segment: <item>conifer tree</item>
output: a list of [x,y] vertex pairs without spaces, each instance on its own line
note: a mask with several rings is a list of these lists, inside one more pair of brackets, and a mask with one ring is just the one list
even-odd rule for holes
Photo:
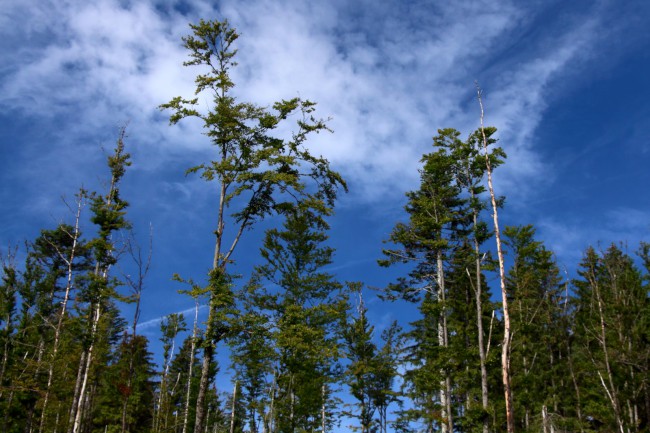
[[[216,344],[228,334],[227,316],[234,303],[227,266],[243,233],[264,218],[275,213],[282,213],[293,199],[306,193],[308,178],[313,181],[327,204],[332,205],[338,187],[344,183],[338,174],[330,170],[327,160],[313,156],[303,147],[310,134],[328,130],[325,123],[313,116],[314,103],[296,98],[275,103],[271,110],[247,102],[238,102],[233,92],[234,83],[230,77],[230,69],[236,65],[234,44],[239,36],[227,21],[202,21],[191,26],[193,34],[183,38],[184,46],[189,52],[190,59],[184,65],[200,67],[196,80],[196,98],[188,99],[177,97],[160,107],[173,111],[169,121],[173,124],[187,117],[194,117],[200,120],[215,149],[215,158],[192,168],[187,172],[198,173],[207,181],[215,181],[218,198],[218,207],[215,219],[215,247],[208,285],[210,294],[208,318],[203,347],[202,373],[196,405],[195,433],[203,433],[205,417],[205,397],[210,381],[209,372]],[[298,115],[297,130],[286,140],[274,135],[274,131],[292,115]],[[199,112],[199,98],[207,93],[212,99],[206,112]],[[227,208],[234,210],[229,219],[226,213]]]
[[98,228],[97,236],[88,243],[94,257],[94,269],[88,274],[88,283],[80,297],[86,303],[85,312],[87,323],[87,336],[79,367],[77,384],[70,414],[69,430],[73,433],[77,433],[83,430],[82,424],[87,424],[91,399],[88,394],[93,380],[91,375],[99,373],[95,367],[104,365],[111,339],[118,338],[121,333],[121,329],[115,329],[113,321],[117,315],[114,303],[117,296],[116,287],[121,283],[110,274],[111,267],[117,262],[115,243],[112,238],[115,232],[130,226],[125,217],[127,202],[120,197],[119,185],[130,163],[130,154],[125,152],[125,128],[120,132],[113,155],[108,156],[107,163],[111,173],[111,178],[105,195],[91,194],[91,210],[93,214],[91,220]]
[[[421,390],[412,390],[418,395],[437,389],[439,396],[438,405],[427,413],[436,414],[437,419],[427,419],[427,423],[438,423],[442,431],[451,433],[454,429],[452,402],[451,396],[452,386],[450,363],[448,318],[449,312],[446,300],[449,288],[446,278],[447,263],[451,257],[454,243],[466,233],[467,200],[461,196],[461,188],[455,178],[456,160],[447,150],[445,144],[449,138],[454,138],[454,130],[440,130],[438,136],[434,137],[435,151],[423,156],[420,189],[407,194],[409,201],[406,207],[409,218],[408,224],[398,222],[390,236],[390,242],[403,247],[399,249],[385,249],[386,260],[379,262],[384,265],[399,263],[414,263],[408,278],[401,278],[398,283],[390,286],[389,290],[408,300],[418,300],[424,291],[424,297],[421,307],[422,318],[430,323],[416,322],[413,337],[430,339],[431,326],[435,323],[437,342],[436,348],[418,339],[417,344],[430,348],[435,354],[422,352],[421,347],[411,354],[411,362],[423,369],[422,373],[427,379],[414,375],[413,387],[426,386]],[[438,380],[438,387],[432,387],[428,380]]]
[[358,411],[344,414],[359,419],[360,426],[359,430],[366,433],[376,431],[385,433],[388,427],[387,412],[389,405],[398,400],[393,388],[401,355],[402,343],[401,329],[395,321],[381,334],[382,346],[378,346],[374,341],[374,327],[369,322],[367,315],[367,308],[363,301],[362,291],[363,287],[362,283],[348,283],[348,290],[358,295],[358,302],[355,316],[347,323],[342,328],[344,355],[348,362],[345,373],[345,382],[348,386],[352,395],[357,401]]
[[562,376],[561,371],[566,370],[558,365],[567,356],[560,343],[568,338],[567,329],[561,327],[564,322],[562,315],[562,292],[560,272],[552,257],[552,253],[545,248],[543,244],[535,239],[535,229],[530,225],[518,227],[511,226],[504,229],[504,243],[511,253],[513,264],[508,274],[507,287],[511,310],[513,339],[511,356],[512,386],[518,428],[524,431],[540,431],[543,409],[552,414],[565,415],[559,411],[558,399],[561,393],[557,389]]
[[248,428],[251,432],[272,431],[271,394],[275,392],[271,377],[274,370],[276,355],[272,335],[272,330],[265,312],[266,303],[258,291],[262,289],[253,284],[242,293],[241,306],[242,315],[238,327],[239,331],[235,337],[230,340],[232,365],[236,379],[241,384],[240,395],[245,409]]
[[320,430],[331,427],[335,421],[331,386],[338,376],[338,367],[336,363],[339,354],[338,327],[345,313],[347,302],[341,291],[342,287],[333,277],[321,269],[331,263],[333,248],[320,245],[327,239],[325,232],[329,227],[323,216],[332,212],[318,198],[302,201],[288,213],[282,229],[268,229],[261,252],[266,263],[256,268],[247,293],[256,303],[256,307],[266,318],[266,329],[270,334],[273,350],[273,374],[271,380],[271,401],[268,406],[272,419],[266,424],[273,427],[269,430],[286,432]]
[[586,252],[578,270],[579,278],[573,282],[576,288],[574,324],[576,346],[573,350],[578,366],[582,370],[579,385],[583,403],[584,418],[599,428],[617,432],[638,431],[648,423],[647,410],[648,333],[647,328],[648,306],[647,288],[643,286],[642,275],[631,258],[613,244],[606,252],[598,253],[591,247]]
[[379,368],[376,345],[372,342],[374,327],[370,325],[366,316],[367,310],[363,302],[362,287],[359,283],[352,286],[354,293],[358,295],[357,314],[350,323],[346,323],[343,328],[343,338],[345,350],[345,355],[349,363],[346,372],[346,382],[352,395],[357,401],[358,413],[347,413],[348,416],[353,415],[359,419],[361,433],[371,433],[374,422],[374,416],[377,409],[375,405],[376,372]]

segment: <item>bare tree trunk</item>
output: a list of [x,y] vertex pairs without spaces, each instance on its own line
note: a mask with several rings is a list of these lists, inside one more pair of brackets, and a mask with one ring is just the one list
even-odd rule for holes
[[[442,255],[442,251],[437,251],[437,274],[438,300],[442,305],[438,323],[438,342],[441,347],[447,347],[448,343],[445,301],[445,288],[444,269]],[[441,415],[442,419],[441,428],[441,433],[453,433],[453,422],[451,409],[450,386],[450,379],[447,372],[443,370],[441,372],[444,378],[440,383],[440,401],[442,408]]]
[[56,249],[60,257],[67,264],[67,277],[64,297],[61,303],[61,308],[56,326],[51,357],[48,370],[48,379],[41,412],[41,416],[39,428],[39,432],[43,432],[50,393],[59,346],[62,326],[67,310],[67,306],[72,288],[73,270],[73,263],[76,257],[76,250],[80,232],[79,231],[80,219],[83,202],[83,195],[80,193],[77,200],[77,209],[75,215],[75,221],[74,232],[69,234],[72,239],[72,246],[69,257],[65,257]]
[[[483,420],[483,433],[488,433],[489,429],[489,421],[487,414],[489,403],[489,396],[488,381],[486,363],[486,353],[484,340],[482,295],[481,264],[481,260],[479,243],[475,233],[474,240],[475,264],[475,300],[477,316],[477,328],[479,357],[481,377],[481,400],[484,413]],[[473,226],[476,233],[478,226],[478,212],[474,209],[473,216]],[[474,191],[471,189],[471,200],[474,201]]]
[[549,433],[548,424],[548,418],[547,407],[546,405],[542,405],[541,415],[542,419],[542,433]]
[[70,409],[67,432],[72,433],[74,422],[78,408],[78,404],[80,397],[81,384],[83,376],[83,372],[86,364],[85,360],[86,354],[85,350],[81,354],[79,362],[79,366],[76,379],[74,391],[72,404]]
[[232,406],[230,409],[230,433],[235,433],[235,412],[237,409],[237,386],[240,382],[236,380],[235,382],[235,386],[232,391]]
[[199,305],[198,298],[195,298],[195,315],[192,336],[191,344],[190,357],[188,369],[188,376],[187,383],[184,415],[183,422],[183,426],[182,433],[187,433],[191,395],[191,383],[193,375],[194,358],[195,354],[196,346],[196,342],[198,331],[198,313]]
[[322,394],[322,398],[321,419],[321,433],[325,433],[326,429],[326,388],[324,383],[321,390]]
[[270,391],[270,400],[268,418],[268,433],[274,433],[275,431],[274,405],[275,401],[276,381],[276,372],[274,369],[273,374],[273,378],[272,385]]
[[484,127],[484,112],[482,100],[482,92],[477,83],[477,95],[481,113],[480,118],[481,130],[485,155],[489,190],[493,212],[493,217],[499,267],[500,283],[503,309],[504,331],[501,360],[502,368],[502,380],[504,388],[506,410],[507,432],[514,433],[515,429],[513,401],[510,376],[510,361],[511,331],[510,316],[508,308],[504,262],[501,239],[498,221],[498,208],[494,191],[492,177],[492,168],[489,156],[487,139]]
[[606,384],[600,371],[597,371],[598,376],[612,406],[614,413],[616,422],[620,433],[625,433],[623,421],[621,415],[620,405],[616,389],[614,385],[612,372],[609,357],[609,352],[606,339],[606,324],[603,309],[603,304],[598,284],[594,276],[591,283],[596,295],[600,324],[600,332],[601,334],[599,340],[603,352],[606,371],[608,381],[608,385]]
[[[209,423],[211,409],[209,408],[208,408],[206,417],[205,418],[205,424],[204,433],[208,433],[209,427],[208,421]],[[216,422],[215,425],[217,424]]]
[[234,433],[235,425],[236,413],[237,395],[238,381],[235,381],[233,392],[232,401],[231,413],[230,428],[230,433]]
[[93,322],[91,334],[91,342],[86,355],[86,361],[83,373],[83,377],[81,382],[81,386],[79,394],[72,433],[76,433],[80,432],[82,419],[84,414],[83,408],[85,403],[86,393],[93,357],[93,353],[95,345],[95,339],[99,322],[101,315],[101,306],[100,301],[98,301],[93,314]]

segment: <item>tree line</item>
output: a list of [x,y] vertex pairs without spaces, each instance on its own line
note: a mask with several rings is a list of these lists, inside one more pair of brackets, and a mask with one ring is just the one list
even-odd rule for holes
[[[498,213],[506,201],[495,195],[491,175],[507,158],[495,142],[496,128],[482,125],[465,139],[455,129],[439,129],[431,152],[422,156],[419,188],[408,193],[403,222],[396,223],[379,255],[379,265],[398,268],[402,276],[379,291],[383,301],[416,304],[420,316],[407,323],[394,322],[378,333],[368,317],[364,281],[340,281],[326,269],[333,263],[334,249],[327,245],[329,223],[338,193],[347,189],[346,183],[324,158],[313,155],[306,146],[309,136],[330,131],[325,121],[315,116],[315,103],[298,98],[279,101],[268,108],[235,99],[230,72],[235,65],[237,32],[225,21],[200,21],[183,41],[190,59],[184,64],[198,69],[195,96],[175,98],[159,107],[169,113],[172,125],[189,117],[200,121],[213,146],[214,159],[188,169],[213,185],[218,204],[214,216],[214,251],[210,273],[204,277],[173,275],[196,305],[193,318],[172,312],[161,321],[162,358],[155,363],[146,337],[138,333],[140,300],[152,257],[129,237],[128,202],[121,197],[120,184],[131,162],[122,129],[112,154],[107,157],[108,179],[105,192],[79,191],[69,206],[73,217],[26,243],[25,260],[18,263],[18,250],[11,249],[3,256],[0,289],[0,423],[5,432],[197,432],[328,432],[339,428],[370,432],[640,432],[649,429],[650,244],[641,243],[635,255],[620,245],[586,250],[572,280],[562,271],[531,225],[510,226],[498,231]],[[266,229],[256,267],[249,276],[237,276],[233,267],[241,238],[269,217],[282,223]],[[215,383],[215,376],[222,367],[232,369],[232,384]],[[218,365],[215,352],[227,346],[231,365]],[[137,272],[121,276],[115,265],[128,260]],[[134,317],[124,318],[120,305],[134,303]],[[497,301],[489,280],[499,279],[502,301]],[[208,319],[200,324],[198,311],[207,305]],[[198,97],[212,98],[207,111]],[[291,133],[281,138],[289,122],[295,122]]]

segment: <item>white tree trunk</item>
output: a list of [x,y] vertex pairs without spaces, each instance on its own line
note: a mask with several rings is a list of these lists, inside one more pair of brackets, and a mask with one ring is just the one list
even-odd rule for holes
[[506,410],[507,432],[514,433],[515,429],[513,401],[510,378],[510,364],[511,328],[506,288],[506,281],[503,254],[498,219],[498,208],[494,191],[492,177],[492,168],[489,156],[487,139],[484,127],[484,112],[482,100],[481,91],[477,83],[477,95],[480,107],[480,127],[482,135],[485,155],[489,190],[493,212],[493,218],[499,267],[500,283],[503,309],[504,331],[501,360],[502,368],[502,380],[504,388]]

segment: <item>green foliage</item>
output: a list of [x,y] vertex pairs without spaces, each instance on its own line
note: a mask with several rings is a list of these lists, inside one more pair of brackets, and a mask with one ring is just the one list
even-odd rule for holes
[[352,395],[357,401],[358,412],[346,412],[345,415],[358,418],[361,427],[352,427],[363,432],[369,432],[378,430],[384,432],[387,427],[387,409],[390,404],[398,400],[393,390],[394,381],[397,376],[402,344],[401,330],[395,322],[382,333],[383,346],[379,347],[373,342],[374,328],[367,319],[367,309],[363,303],[361,283],[348,283],[348,289],[359,296],[356,316],[342,326],[343,347],[344,355],[348,362],[344,380],[348,386]]
[[[227,22],[201,20],[197,25],[191,25],[192,35],[183,38],[184,46],[188,51],[190,59],[183,64],[200,69],[195,81],[196,86],[193,98],[176,97],[159,108],[171,111],[170,123],[174,124],[185,118],[197,118],[203,125],[205,134],[216,148],[216,157],[212,160],[189,168],[186,173],[198,173],[207,181],[216,181],[219,195],[215,234],[215,251],[209,279],[209,315],[205,335],[202,374],[197,403],[198,407],[195,430],[202,430],[205,417],[205,397],[209,384],[207,368],[212,359],[216,344],[232,332],[229,322],[233,312],[234,298],[226,268],[242,234],[264,218],[289,211],[297,201],[314,198],[330,208],[333,204],[339,187],[345,188],[345,183],[339,174],[331,170],[326,159],[314,156],[303,146],[310,135],[328,130],[325,121],[314,116],[315,104],[307,100],[295,98],[274,103],[270,109],[247,102],[238,102],[232,92],[234,85],[229,72],[237,64],[234,60],[237,52],[233,46],[239,35]],[[296,128],[287,139],[279,136],[278,129],[291,117],[297,117]],[[211,98],[207,110],[200,111],[200,101],[204,96]],[[230,246],[225,245],[228,233]],[[227,208],[230,212],[230,220],[226,214]]]
[[[126,432],[132,433],[149,432],[152,428],[154,400],[154,379],[155,371],[151,353],[147,350],[148,340],[142,336],[130,336],[125,333],[121,342],[111,356],[111,363],[100,377],[93,421],[93,431],[102,432],[122,432],[123,422]],[[123,419],[123,411],[126,407],[125,419]]]
[[285,212],[286,218],[282,230],[268,229],[261,254],[266,264],[257,267],[251,281],[242,295],[246,314],[242,317],[240,326],[243,331],[233,342],[234,366],[242,383],[248,423],[252,427],[263,425],[278,431],[310,431],[321,427],[325,410],[325,424],[330,427],[335,422],[331,386],[340,371],[336,363],[340,355],[338,326],[345,314],[347,300],[341,294],[341,285],[321,269],[331,263],[332,248],[320,245],[328,238],[323,231],[328,228],[321,212],[322,202],[309,201],[300,203]]
[[[558,391],[562,372],[566,367],[562,364],[568,355],[566,347],[562,343],[569,338],[565,313],[567,299],[563,296],[559,269],[555,263],[552,252],[546,249],[541,242],[535,240],[535,229],[531,225],[520,227],[506,227],[504,231],[504,242],[511,253],[514,262],[508,274],[507,282],[513,337],[511,361],[512,383],[513,393],[517,397],[515,401],[515,414],[521,431],[538,431],[541,426],[542,409],[545,405],[553,416],[564,417],[571,411],[560,407],[559,403],[565,393]],[[563,401],[570,407],[571,398]]]
[[[200,98],[187,99],[177,97],[159,107],[172,111],[169,122],[174,124],[187,117],[195,117],[201,120],[208,136],[216,148],[218,159],[189,168],[187,173],[198,173],[205,179],[218,181],[221,192],[220,209],[238,207],[232,215],[240,231],[250,227],[256,222],[275,212],[282,212],[293,199],[307,194],[305,179],[312,179],[318,188],[318,196],[331,206],[336,196],[336,188],[345,185],[339,174],[330,170],[326,159],[312,156],[303,146],[310,134],[328,130],[324,121],[314,117],[315,103],[297,98],[274,103],[271,110],[248,103],[237,102],[231,91],[234,85],[229,76],[229,70],[237,64],[233,60],[237,52],[232,46],[239,36],[228,22],[206,21],[201,20],[198,25],[191,25],[194,34],[182,39],[191,59],[184,65],[199,67],[206,72],[197,74],[195,95],[211,94],[212,106],[204,113],[198,110]],[[289,139],[278,138],[272,134],[283,122],[297,113],[297,129]],[[222,237],[224,229],[220,214],[216,233],[218,238]]]
[[[648,427],[648,412],[641,409],[648,400],[648,367],[650,351],[648,344],[648,320],[649,314],[648,289],[643,284],[643,277],[631,258],[616,246],[612,244],[606,252],[598,253],[592,248],[588,249],[580,265],[579,278],[574,281],[575,297],[573,301],[575,342],[573,350],[583,405],[582,409],[583,419],[591,425],[606,430],[642,431]],[[640,256],[644,259],[644,247],[642,243]]]

